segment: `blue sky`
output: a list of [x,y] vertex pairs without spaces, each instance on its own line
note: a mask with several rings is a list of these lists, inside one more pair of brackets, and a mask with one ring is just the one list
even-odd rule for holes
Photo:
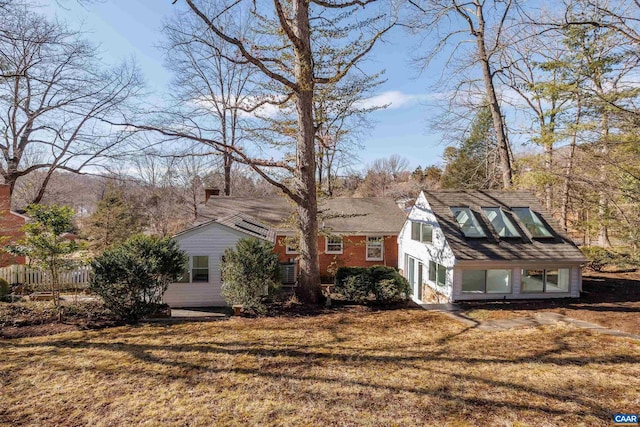
[[[427,88],[429,84],[424,75],[419,77],[415,68],[410,65],[409,53],[415,46],[416,41],[410,39],[406,32],[398,28],[381,44],[376,47],[363,67],[368,72],[375,72],[385,68],[387,81],[379,87],[376,99],[382,104],[391,103],[389,108],[375,112],[369,115],[374,127],[362,139],[364,149],[357,154],[363,166],[378,158],[398,154],[408,159],[412,168],[433,164],[439,164],[444,147],[440,142],[440,136],[429,131],[426,118],[435,113],[425,106],[430,97]],[[112,0],[82,5],[73,0],[52,2],[44,9],[50,14],[54,14],[74,27],[80,26],[86,33],[87,38],[100,45],[104,62],[116,62],[133,56],[145,77],[148,91],[159,94],[165,90],[171,77],[163,68],[163,57],[157,46],[162,39],[161,28],[164,18],[172,15],[176,6],[171,6],[171,0]]]

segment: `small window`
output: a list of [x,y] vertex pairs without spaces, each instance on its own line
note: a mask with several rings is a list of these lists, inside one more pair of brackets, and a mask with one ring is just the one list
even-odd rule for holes
[[546,238],[553,237],[553,235],[536,213],[532,211],[528,206],[523,208],[511,208],[514,213],[520,220],[527,229],[533,238]]
[[299,250],[297,246],[290,243],[285,243],[285,253],[288,254],[299,254]]
[[431,261],[429,261],[429,279],[430,281],[435,283],[436,282],[437,272],[437,265],[435,262]]
[[447,271],[445,266],[438,264],[437,269],[437,284],[441,286],[445,286],[446,284],[446,271]]
[[486,237],[485,233],[477,219],[469,207],[452,207],[451,210],[455,218],[459,225],[461,230],[466,237],[477,238],[482,237]]
[[383,260],[383,246],[384,238],[379,236],[368,236],[366,244],[366,261],[379,261]]
[[417,241],[424,243],[431,243],[433,235],[433,228],[431,225],[412,221],[411,224],[411,239]]
[[515,226],[509,218],[502,209],[496,207],[494,208],[482,208],[483,211],[500,237],[504,237],[508,238],[513,237],[520,237],[520,234],[517,230]]
[[209,282],[209,256],[192,256],[192,282]]
[[446,267],[433,261],[429,261],[429,281],[433,282],[440,286],[446,286],[446,271],[447,271]]
[[326,236],[326,248],[325,253],[330,254],[343,254],[343,241],[342,237],[338,236]]

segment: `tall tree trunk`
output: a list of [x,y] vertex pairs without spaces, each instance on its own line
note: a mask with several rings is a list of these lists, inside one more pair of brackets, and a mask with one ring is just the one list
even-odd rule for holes
[[475,2],[478,21],[478,29],[474,33],[477,44],[479,57],[483,74],[483,78],[486,92],[492,117],[492,121],[496,137],[498,147],[503,189],[509,189],[513,186],[511,159],[509,153],[509,144],[506,136],[504,120],[499,102],[497,96],[493,79],[493,75],[490,63],[490,59],[486,49],[485,40],[485,22],[483,14],[483,6]]
[[225,151],[223,160],[224,162],[224,196],[231,196],[231,176],[232,158],[231,153]]
[[[606,164],[602,160],[600,168],[600,185],[598,207],[598,213],[600,224],[598,235],[598,245],[606,248],[611,247],[608,228],[609,210],[609,196],[606,190],[607,184],[607,177]],[[609,155],[608,139],[609,135],[608,124],[608,113],[605,111],[602,118],[601,143],[601,154],[603,160]]]
[[300,45],[295,50],[295,63],[294,72],[298,89],[296,96],[297,122],[299,130],[298,134],[296,155],[297,165],[296,189],[299,196],[297,210],[300,235],[300,275],[297,293],[301,300],[308,303],[317,303],[321,297],[318,249],[318,234],[315,153],[315,130],[313,114],[313,103],[314,83],[312,53],[310,39],[309,4],[307,0],[294,0],[293,5],[293,28]]
[[567,160],[567,164],[565,169],[562,192],[561,209],[560,216],[561,214],[561,223],[564,230],[568,230],[569,195],[573,171],[575,153],[577,142],[578,125],[579,125],[581,118],[581,100],[578,96],[577,105],[577,109],[574,123],[574,127],[569,150],[569,156]]

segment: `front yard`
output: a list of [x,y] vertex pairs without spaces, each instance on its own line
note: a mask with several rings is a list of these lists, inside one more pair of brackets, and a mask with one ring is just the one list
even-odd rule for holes
[[109,328],[99,331],[78,331],[50,336],[0,341],[1,362],[0,367],[0,424],[17,425],[363,425],[449,425],[454,426],[521,425],[609,425],[613,412],[640,413],[640,346],[637,340],[602,335],[561,325],[496,332],[481,331],[465,327],[442,314],[415,309],[376,311],[362,308],[344,309],[315,316],[249,319],[237,318],[218,322]]

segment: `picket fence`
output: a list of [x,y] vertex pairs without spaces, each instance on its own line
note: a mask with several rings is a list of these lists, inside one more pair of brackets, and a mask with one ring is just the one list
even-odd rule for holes
[[[0,268],[0,278],[6,279],[8,283],[13,284],[19,283],[25,285],[30,289],[35,290],[48,290],[51,282],[51,274],[47,271],[31,268],[25,265],[13,265]],[[79,290],[88,288],[92,271],[90,267],[84,266],[72,270],[60,272],[59,277],[60,287],[62,291]]]

